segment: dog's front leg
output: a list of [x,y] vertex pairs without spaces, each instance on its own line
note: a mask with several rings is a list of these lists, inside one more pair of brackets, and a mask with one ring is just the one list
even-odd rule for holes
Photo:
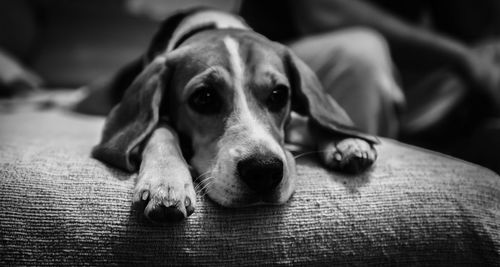
[[156,128],[143,148],[142,159],[134,194],[134,202],[143,204],[145,216],[153,222],[178,221],[187,217],[193,213],[195,208],[196,196],[192,180],[188,166],[182,155],[176,133],[169,126],[163,125]]

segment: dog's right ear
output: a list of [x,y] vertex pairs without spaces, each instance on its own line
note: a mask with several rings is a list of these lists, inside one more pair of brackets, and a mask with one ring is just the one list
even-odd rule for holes
[[166,57],[157,57],[154,61],[149,64],[137,77],[128,88],[119,104],[115,106],[107,118],[100,143],[92,150],[92,156],[104,162],[131,172],[136,171],[138,167],[140,158],[138,149],[142,143],[152,132],[158,123],[160,114],[160,106],[163,98],[166,79],[168,75],[169,69]]

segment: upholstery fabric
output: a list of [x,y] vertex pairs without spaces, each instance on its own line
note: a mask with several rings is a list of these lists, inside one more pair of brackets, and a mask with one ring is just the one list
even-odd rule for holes
[[14,112],[0,112],[0,265],[227,265],[238,266],[270,264],[281,265],[454,265],[500,265],[500,177],[487,169],[448,157],[385,139],[379,147],[379,159],[372,170],[360,176],[346,176],[323,169],[313,157],[302,156],[298,161],[298,186],[292,199],[286,205],[235,209],[221,208],[200,194],[198,208],[190,218],[178,224],[154,225],[142,219],[131,203],[135,174],[128,174],[109,167],[89,156],[92,146],[98,143],[104,119],[54,110],[26,110]]

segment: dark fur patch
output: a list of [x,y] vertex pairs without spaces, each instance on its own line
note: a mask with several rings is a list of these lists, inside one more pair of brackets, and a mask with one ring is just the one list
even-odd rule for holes
[[178,47],[185,41],[189,38],[200,32],[212,29],[216,29],[217,28],[215,23],[206,23],[208,24],[199,25],[198,27],[194,28],[187,32],[179,38],[179,40],[173,45],[173,49],[177,48]]

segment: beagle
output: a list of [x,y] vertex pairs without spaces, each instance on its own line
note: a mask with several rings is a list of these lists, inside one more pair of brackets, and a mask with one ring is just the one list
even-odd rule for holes
[[[142,58],[123,68],[108,82],[100,86],[110,100],[110,105],[117,103],[108,115],[100,143],[93,148],[92,156],[115,167],[138,173],[133,201],[142,205],[146,217],[155,222],[178,221],[192,214],[196,206],[196,194],[192,177],[195,173],[197,185],[211,200],[225,207],[238,207],[263,204],[283,204],[291,197],[296,183],[295,160],[285,144],[305,135],[325,166],[340,172],[359,173],[369,168],[376,159],[377,155],[374,145],[378,143],[378,138],[357,131],[342,108],[330,96],[325,94],[317,78],[310,69],[285,46],[271,41],[251,30],[242,19],[234,15],[207,9],[195,9],[176,14],[165,20]],[[300,126],[308,132],[294,132]]]

